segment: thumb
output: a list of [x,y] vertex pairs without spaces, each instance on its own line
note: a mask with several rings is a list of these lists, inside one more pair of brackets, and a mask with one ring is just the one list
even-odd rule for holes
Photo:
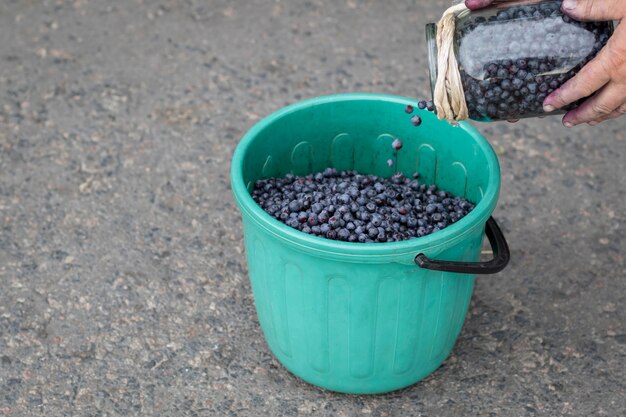
[[585,21],[619,20],[626,17],[626,2],[622,0],[563,0],[561,8],[563,12],[576,20]]
[[471,10],[481,9],[490,5],[495,1],[492,0],[465,0],[465,5]]

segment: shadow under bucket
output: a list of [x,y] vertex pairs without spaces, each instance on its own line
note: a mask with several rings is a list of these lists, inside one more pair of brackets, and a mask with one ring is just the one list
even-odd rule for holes
[[[347,393],[371,394],[396,390],[415,383],[437,369],[448,356],[461,330],[472,294],[476,273],[497,273],[507,265],[509,257],[506,242],[491,215],[496,206],[500,187],[500,173],[496,155],[484,137],[468,124],[462,123],[457,127],[438,120],[434,114],[415,109],[424,121],[420,127],[413,127],[404,108],[414,100],[382,95],[351,94],[316,98],[287,107],[262,120],[243,137],[234,154],[231,170],[232,190],[243,217],[244,237],[251,283],[259,321],[271,351],[284,366],[299,377],[322,388]],[[401,170],[407,177],[419,171],[421,182],[432,184],[477,204],[466,217],[442,230],[422,238],[390,243],[348,243],[311,236],[289,227],[267,214],[252,199],[250,192],[256,179],[294,174],[301,175],[321,171],[328,167],[387,177]],[[494,261],[478,264],[485,229],[494,249]],[[388,167],[387,160],[393,157],[392,142],[398,137],[404,142],[396,166]]]

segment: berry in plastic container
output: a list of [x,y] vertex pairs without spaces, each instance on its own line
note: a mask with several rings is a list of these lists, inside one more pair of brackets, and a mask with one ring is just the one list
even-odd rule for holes
[[[607,43],[615,28],[614,22],[578,22],[561,12],[561,0],[538,1],[500,3],[490,8],[460,14],[457,19],[454,40],[454,47],[466,102],[470,118],[477,121],[488,121],[511,120],[543,116],[543,102],[547,96],[577,74],[583,66],[593,59]],[[427,27],[431,80],[433,94],[437,77],[437,47],[436,40],[437,26],[430,23]],[[549,114],[563,114],[579,105],[582,100],[565,108]]]

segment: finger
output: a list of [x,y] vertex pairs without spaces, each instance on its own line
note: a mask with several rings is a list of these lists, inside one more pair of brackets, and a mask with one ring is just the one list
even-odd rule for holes
[[571,111],[564,117],[563,122],[567,127],[571,127],[577,125],[594,121],[599,121],[621,108],[622,104],[626,102],[626,87],[615,83],[610,83],[601,90],[598,94],[587,100],[579,107]]
[[597,120],[596,120],[589,122],[589,126],[594,126],[602,122],[622,117],[626,115],[626,103],[625,103],[616,110],[610,114]]
[[472,10],[480,9],[486,7],[490,5],[495,1],[492,0],[466,0],[465,3],[468,8]]
[[568,105],[576,101],[590,96],[609,82],[611,77],[610,70],[611,66],[612,68],[610,55],[605,47],[596,58],[582,68],[578,74],[548,96],[544,102],[544,111],[548,113]]
[[626,100],[626,89],[622,86],[611,83],[602,89],[599,93],[585,101],[582,105],[567,113],[563,120],[563,124],[568,127],[572,127],[578,125],[595,121],[601,121],[605,118],[609,117],[613,112],[617,111]]
[[562,11],[577,20],[588,21],[620,20],[624,17],[624,13],[626,10],[626,3],[622,0],[564,0],[561,7]]

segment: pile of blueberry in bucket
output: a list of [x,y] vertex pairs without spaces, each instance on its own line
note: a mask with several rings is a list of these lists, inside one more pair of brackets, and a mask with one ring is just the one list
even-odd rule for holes
[[[470,117],[475,120],[507,120],[544,114],[543,103],[547,96],[573,77],[586,64],[593,59],[607,42],[612,33],[612,25],[608,22],[577,22],[563,14],[560,9],[561,1],[549,1],[538,4],[514,6],[490,16],[479,13],[472,14],[457,25],[458,52],[459,66]],[[577,107],[575,103],[567,109]]]
[[390,178],[359,174],[355,171],[337,171],[331,167],[322,172],[299,177],[289,174],[283,178],[273,178],[258,180],[255,184],[252,197],[266,212],[287,225],[308,234],[334,240],[365,243],[402,241],[427,235],[440,230],[460,220],[474,208],[473,204],[463,198],[455,197],[433,185],[428,186],[418,181],[417,175],[409,179],[399,172]]

